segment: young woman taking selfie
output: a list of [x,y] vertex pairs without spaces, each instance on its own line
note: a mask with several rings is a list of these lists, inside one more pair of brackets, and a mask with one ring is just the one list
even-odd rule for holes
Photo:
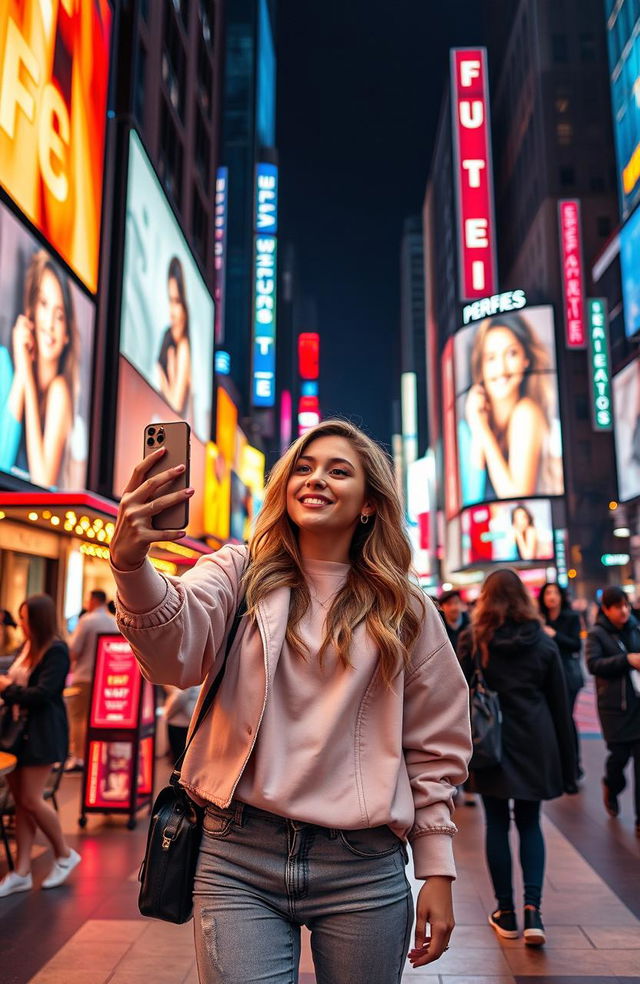
[[161,576],[145,558],[152,541],[181,538],[185,531],[154,531],[151,517],[191,492],[165,493],[175,468],[148,480],[146,474],[163,452],[155,452],[136,467],[123,497],[110,553],[118,586],[118,620],[148,679],[185,688],[203,683],[201,701],[224,655],[225,640],[243,595],[248,605],[211,711],[189,747],[180,780],[191,796],[207,808],[194,893],[194,923],[199,980],[208,984],[284,984],[297,979],[301,924],[309,927],[318,984],[394,984],[402,979],[415,912],[405,870],[410,842],[416,877],[421,880],[411,961],[416,968],[437,960],[447,947],[454,923],[451,884],[454,877],[452,803],[456,786],[464,782],[470,750],[467,687],[438,613],[409,579],[410,554],[391,465],[381,449],[353,425],[327,420],[296,441],[273,468],[249,546],[229,545],[206,557],[180,579]]

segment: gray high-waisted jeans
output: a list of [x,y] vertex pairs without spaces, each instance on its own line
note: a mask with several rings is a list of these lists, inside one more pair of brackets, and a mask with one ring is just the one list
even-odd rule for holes
[[198,974],[202,984],[297,984],[300,952],[300,925],[309,926],[317,984],[400,984],[413,924],[413,903],[405,871],[407,851],[400,839],[386,826],[354,831],[333,829],[286,819],[235,801],[227,809],[207,808],[194,891],[194,918]]

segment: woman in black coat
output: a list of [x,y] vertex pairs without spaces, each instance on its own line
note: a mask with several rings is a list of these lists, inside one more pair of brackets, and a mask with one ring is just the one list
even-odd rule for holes
[[500,937],[515,938],[519,937],[513,899],[511,851],[509,846],[510,800],[518,832],[524,884],[524,934],[527,945],[543,945],[545,938],[540,909],[544,870],[545,850],[540,821],[540,802],[575,790],[575,754],[565,682],[557,646],[543,631],[533,600],[514,571],[501,569],[487,576],[472,616],[472,626],[460,639],[458,654],[466,677],[471,683],[477,662],[481,664],[487,686],[498,693],[502,714],[502,760],[498,766],[471,772],[475,790],[481,794],[486,815],[486,853],[498,906],[488,919]]
[[66,644],[57,638],[56,619],[54,601],[47,595],[34,595],[27,599],[20,608],[20,622],[26,641],[24,649],[5,675],[0,676],[0,695],[4,705],[2,713],[25,720],[23,736],[15,752],[18,760],[17,767],[7,778],[16,806],[16,838],[17,854],[15,870],[8,873],[0,883],[0,898],[32,888],[31,853],[37,828],[41,829],[54,849],[54,863],[41,887],[52,888],[62,884],[80,860],[80,855],[67,844],[56,812],[42,797],[52,763],[64,761],[67,752],[68,732],[66,713],[62,695],[69,666],[69,653]]
[[577,777],[582,779],[583,773],[580,761],[580,748],[578,732],[573,715],[577,697],[585,682],[581,662],[581,652],[582,646],[579,616],[571,610],[565,589],[554,582],[547,582],[541,589],[538,601],[541,614],[545,624],[544,631],[555,641],[560,653],[567,689],[570,711],[572,717],[576,758]]

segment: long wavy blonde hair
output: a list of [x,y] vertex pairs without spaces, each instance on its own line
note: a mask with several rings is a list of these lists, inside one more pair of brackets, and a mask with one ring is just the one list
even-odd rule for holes
[[249,616],[255,614],[258,603],[274,589],[284,586],[292,588],[286,639],[289,646],[304,658],[309,654],[297,630],[311,600],[303,570],[296,527],[287,514],[287,486],[300,457],[315,439],[334,436],[346,439],[360,458],[365,472],[366,497],[376,509],[367,525],[358,523],[350,547],[351,567],[344,585],[335,598],[326,616],[326,634],[319,651],[320,659],[332,643],[344,667],[350,665],[350,650],[354,628],[364,620],[368,632],[378,649],[382,678],[388,686],[403,666],[408,664],[410,650],[420,631],[424,612],[424,601],[420,591],[410,582],[411,548],[403,526],[402,509],[390,461],[379,446],[350,422],[329,420],[317,425],[292,444],[272,469],[265,491],[264,501],[249,543],[250,562],[245,579]]

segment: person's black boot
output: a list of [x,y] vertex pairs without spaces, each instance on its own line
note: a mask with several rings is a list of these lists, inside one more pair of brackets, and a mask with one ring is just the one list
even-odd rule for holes
[[617,796],[612,793],[605,780],[602,784],[604,806],[609,816],[613,818],[618,817],[620,810]]
[[524,909],[524,936],[525,944],[529,946],[541,946],[545,944],[546,940],[546,936],[539,909],[534,906],[527,905]]
[[508,939],[515,939],[519,937],[519,933],[515,913],[513,910],[502,910],[498,909],[491,913],[488,918],[489,923],[499,936]]

